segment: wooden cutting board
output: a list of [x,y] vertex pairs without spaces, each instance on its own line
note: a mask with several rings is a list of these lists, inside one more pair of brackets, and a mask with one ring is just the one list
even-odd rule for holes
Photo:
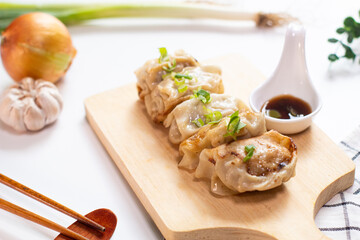
[[[347,188],[353,184],[355,167],[352,161],[314,124],[305,132],[292,136],[298,148],[298,162],[296,168],[296,176],[280,187],[264,192],[252,192],[221,198],[212,195],[209,190],[209,183],[196,180],[192,173],[177,168],[177,164],[179,160],[178,147],[171,144],[168,140],[168,131],[161,125],[153,124],[147,116],[143,103],[138,99],[135,83],[89,97],[85,102],[88,121],[114,161],[162,233],[167,240],[228,239],[279,239],[283,240],[328,239],[314,224],[314,218],[320,207],[338,192]],[[218,65],[222,68],[225,88],[225,92],[242,99],[247,102],[250,92],[264,80],[264,76],[252,65],[239,55],[231,55],[217,58],[206,62]]]

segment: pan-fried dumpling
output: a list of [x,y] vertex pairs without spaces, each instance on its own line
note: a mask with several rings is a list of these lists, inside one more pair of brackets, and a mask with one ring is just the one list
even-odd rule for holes
[[297,153],[296,146],[291,138],[285,136],[275,131],[270,131],[260,136],[248,139],[238,140],[229,144],[224,144],[212,149],[206,149],[201,152],[199,165],[195,173],[196,178],[211,178],[211,191],[219,195],[227,195],[231,193],[238,193],[257,190],[262,191],[276,187],[287,181],[295,175],[295,169],[297,158]]
[[189,170],[194,170],[198,166],[199,160],[199,156],[202,150],[208,148],[213,148],[225,143],[233,141],[233,137],[237,137],[237,139],[243,139],[257,136],[261,135],[266,132],[266,128],[264,115],[261,113],[256,113],[249,111],[239,113],[241,123],[247,124],[232,136],[225,136],[228,132],[228,125],[230,121],[230,117],[223,118],[218,124],[211,125],[207,125],[201,128],[196,134],[185,140],[180,144],[179,151],[181,156],[183,156],[182,160],[179,163],[179,167],[185,168]]
[[200,66],[196,59],[186,53],[182,50],[178,50],[173,55],[169,55],[167,61],[159,61],[159,58],[147,61],[144,65],[135,71],[135,74],[137,78],[137,86],[139,97],[142,99],[152,91],[156,86],[156,85],[162,81],[162,76],[168,73],[165,69],[170,67],[175,61],[176,65],[172,71],[176,72],[180,72],[184,68],[190,66]]
[[167,117],[164,122],[164,127],[170,127],[169,134],[169,138],[172,143],[177,144],[196,133],[200,128],[199,124],[195,124],[200,121],[202,126],[207,123],[206,115],[214,113],[221,113],[222,117],[230,115],[238,110],[240,112],[249,111],[249,108],[240,100],[231,96],[223,94],[210,94],[212,100],[209,103],[205,104],[199,99],[197,98],[190,99],[176,106],[173,110]]
[[186,67],[179,73],[174,72],[166,77],[150,92],[152,93],[145,96],[145,105],[148,113],[154,122],[162,122],[175,106],[184,101],[190,98],[194,90],[201,89],[205,90],[211,93],[223,93],[224,89],[221,76],[220,77],[221,71],[217,66],[204,65],[199,67]]

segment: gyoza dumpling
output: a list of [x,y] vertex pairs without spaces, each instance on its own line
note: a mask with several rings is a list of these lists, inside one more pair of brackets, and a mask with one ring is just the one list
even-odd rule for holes
[[260,136],[248,139],[238,140],[229,144],[224,144],[212,149],[206,149],[201,152],[200,157],[200,163],[194,175],[198,178],[211,178],[211,191],[219,195],[226,195],[232,193],[238,193],[257,190],[262,191],[276,187],[287,181],[295,175],[295,169],[297,158],[297,153],[296,146],[291,138],[285,136],[275,131],[270,131]]
[[145,96],[145,105],[148,113],[154,122],[162,122],[175,106],[184,101],[190,98],[194,90],[201,88],[202,89],[212,93],[223,93],[224,89],[221,76],[220,77],[221,71],[217,66],[204,65],[199,67],[186,67],[178,74],[174,72],[166,77],[150,92],[152,93]]
[[166,68],[170,68],[175,62],[176,64],[173,70],[175,72],[180,72],[184,68],[190,66],[200,66],[196,59],[186,53],[182,50],[178,50],[173,55],[169,55],[166,61],[159,61],[159,58],[147,61],[144,65],[135,71],[135,74],[137,78],[137,86],[139,97],[142,99],[152,91],[156,86],[156,85],[162,81],[162,76],[167,74]]
[[223,94],[210,94],[212,100],[209,103],[205,104],[199,99],[197,98],[190,99],[176,106],[173,110],[167,117],[164,122],[164,127],[170,127],[169,134],[169,138],[172,143],[177,144],[196,133],[200,128],[199,124],[194,123],[199,122],[203,125],[207,123],[207,119],[205,115],[217,112],[221,113],[222,117],[230,115],[238,110],[240,112],[249,111],[249,108],[240,100],[231,96]]
[[179,167],[185,168],[189,170],[194,170],[198,166],[199,160],[199,155],[203,149],[216,147],[224,143],[234,141],[233,137],[237,137],[237,139],[243,139],[257,136],[261,135],[266,132],[266,128],[264,115],[261,113],[255,113],[250,111],[246,111],[238,114],[241,123],[247,124],[237,132],[238,133],[234,132],[233,136],[225,136],[228,132],[228,126],[230,121],[230,117],[226,117],[221,120],[218,124],[208,125],[203,127],[195,134],[181,143],[179,149],[180,155],[184,157],[182,159],[179,163]]

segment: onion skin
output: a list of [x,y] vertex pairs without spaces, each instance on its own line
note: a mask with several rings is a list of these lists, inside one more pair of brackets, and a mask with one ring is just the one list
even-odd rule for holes
[[35,79],[41,79],[55,83],[64,75],[70,66],[76,54],[76,50],[73,46],[70,34],[64,24],[56,18],[49,14],[38,12],[34,12],[19,16],[8,26],[2,34],[1,51],[1,56],[3,64],[7,72],[17,83],[27,76]]

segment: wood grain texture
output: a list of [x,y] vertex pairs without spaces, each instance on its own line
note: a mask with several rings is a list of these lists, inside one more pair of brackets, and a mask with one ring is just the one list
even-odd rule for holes
[[20,207],[5,200],[0,198],[0,208],[16,215],[21,217],[38,224],[53,230],[61,233],[72,238],[69,239],[82,240],[89,240],[81,235],[66,228],[39,215]]
[[[219,198],[209,192],[210,183],[196,180],[192,173],[177,168],[177,164],[180,159],[177,146],[172,145],[168,139],[168,130],[161,125],[153,124],[146,113],[144,105],[138,98],[135,84],[126,86],[99,94],[86,99],[85,104],[88,120],[94,130],[116,164],[164,236],[168,240],[225,239],[280,239],[284,240],[309,239],[329,239],[314,225],[314,216],[322,205],[338,192],[347,188],[353,184],[355,167],[352,161],[314,124],[305,132],[292,136],[298,148],[298,160],[295,177],[280,187],[264,192],[249,192],[235,196]],[[207,61],[207,63],[216,64],[222,68],[225,88],[225,92],[242,99],[247,102],[250,92],[264,80],[263,74],[239,55],[230,55]]]
[[35,191],[24,185],[0,173],[0,183],[7,185],[7,186],[24,194],[59,211],[84,223],[98,230],[103,231],[105,230],[105,228],[97,223],[89,219],[59,203],[45,196],[40,193]]
[[[67,228],[85,237],[89,240],[107,240],[111,238],[115,230],[117,223],[117,219],[115,214],[111,210],[107,209],[97,209],[84,216],[100,224],[105,227],[105,231],[100,231],[93,228],[89,226],[78,220]],[[61,234],[53,240],[71,240],[73,239]]]

